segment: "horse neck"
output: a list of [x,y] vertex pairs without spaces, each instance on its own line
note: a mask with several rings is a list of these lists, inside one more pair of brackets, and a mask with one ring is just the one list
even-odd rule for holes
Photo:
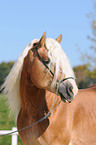
[[43,112],[43,113],[46,112],[47,114],[48,110],[46,103],[46,91],[44,89],[40,89],[35,86],[32,82],[30,78],[30,75],[27,70],[29,70],[25,67],[27,66],[23,66],[23,69],[21,74],[20,87],[20,94],[22,109],[22,111],[27,111],[27,113],[33,115],[31,116],[35,116],[38,114],[36,113]]
[[20,91],[21,93],[20,94],[21,98],[22,110],[26,110],[29,114],[30,113],[35,116],[38,110],[38,108],[42,107],[41,102],[45,99],[43,99],[45,95],[45,91],[38,88],[32,84],[28,82],[28,79],[26,83],[26,81],[24,78],[25,81],[23,82],[22,80],[21,83],[20,87],[21,87]]
[[[51,107],[54,101],[55,96],[56,95],[46,90],[37,88],[30,80],[30,76],[26,73],[24,73],[22,72],[21,78],[20,89],[20,93],[22,108],[23,111],[27,111],[27,115],[28,114],[34,117],[39,114],[40,116],[41,114],[40,118],[41,117],[43,116],[41,115],[47,114]],[[58,96],[55,101],[54,108],[57,105],[60,99],[60,97]]]

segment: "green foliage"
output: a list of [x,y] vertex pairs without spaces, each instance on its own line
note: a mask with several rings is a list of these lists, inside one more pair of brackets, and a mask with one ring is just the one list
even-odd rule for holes
[[6,63],[4,62],[0,63],[0,87],[3,83],[5,78],[6,78],[10,71],[14,63],[14,61]]
[[[4,102],[6,102],[5,97],[4,95],[0,95],[0,130],[11,130],[13,129],[11,128],[16,126],[13,119],[9,117],[9,112],[7,104]],[[0,145],[10,145],[11,143],[11,136],[8,136],[0,138]],[[18,145],[23,145],[19,137],[18,138]]]
[[[0,130],[11,130],[13,129],[11,128],[16,126],[13,119],[9,117],[9,112],[8,107],[6,103],[6,99],[5,99],[6,97],[5,96],[1,94],[0,97]],[[11,69],[14,64],[14,61],[10,62],[7,63],[5,62],[0,63],[0,86],[3,84],[4,80],[7,76],[9,73]],[[11,143],[11,136],[8,136],[0,138],[0,145],[5,145],[3,144],[7,145],[10,145]],[[23,145],[19,137],[18,135],[18,145]]]
[[95,83],[96,83],[96,68],[95,68],[92,70],[90,69],[89,64],[85,64],[87,65],[81,65],[73,68],[75,73],[76,77],[77,84],[79,89],[87,88],[88,87]]

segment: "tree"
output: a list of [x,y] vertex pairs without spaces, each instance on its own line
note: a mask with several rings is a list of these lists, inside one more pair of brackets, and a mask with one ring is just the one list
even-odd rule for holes
[[95,83],[96,83],[96,3],[94,4],[94,8],[93,12],[89,13],[87,16],[91,25],[92,33],[92,35],[91,36],[87,36],[88,39],[91,43],[89,49],[89,51],[84,53],[84,52],[81,53],[81,57],[84,63],[86,64],[82,65],[79,66],[75,67],[74,66],[74,70],[77,78],[77,83],[79,88],[86,88]]
[[96,69],[92,70],[89,69],[89,65],[87,64],[85,65],[80,65],[73,68],[76,76],[76,81],[79,89],[87,88],[88,87],[95,83],[96,83]]
[[94,8],[93,12],[89,13],[87,16],[91,25],[92,32],[92,36],[89,36],[88,34],[87,38],[91,41],[91,44],[89,48],[89,53],[87,52],[83,53],[83,60],[87,63],[89,64],[90,69],[95,69],[96,67],[96,3],[94,4]]

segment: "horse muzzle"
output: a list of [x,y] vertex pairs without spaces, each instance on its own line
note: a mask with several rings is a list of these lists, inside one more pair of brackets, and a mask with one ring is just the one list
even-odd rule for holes
[[69,102],[70,103],[73,99],[74,93],[73,92],[73,88],[72,84],[68,81],[64,82],[59,82],[58,91],[58,92],[60,96],[62,101],[65,102]]

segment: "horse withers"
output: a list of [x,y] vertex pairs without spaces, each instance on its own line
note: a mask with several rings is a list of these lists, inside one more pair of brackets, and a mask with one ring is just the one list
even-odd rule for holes
[[[44,33],[40,40],[38,39],[33,40],[24,50],[21,55],[16,62],[6,80],[3,86],[5,87],[4,92],[7,93],[9,105],[11,109],[11,112],[15,112],[17,120],[17,124],[18,130],[26,127],[32,124],[36,124],[32,126],[19,132],[20,137],[24,145],[42,144],[43,145],[66,145],[70,144],[75,145],[81,145],[85,144],[91,145],[95,145],[96,141],[96,123],[95,104],[96,88],[95,86],[91,88],[83,90],[78,91],[73,70],[70,66],[68,59],[61,47],[60,43],[62,39],[62,34],[55,40],[51,38],[46,38],[46,33]],[[51,117],[50,115],[45,119],[44,119],[38,123],[37,122],[41,119],[45,117],[51,109],[53,109]],[[61,100],[61,102],[58,106],[58,104]],[[77,98],[74,97],[77,95]]]

